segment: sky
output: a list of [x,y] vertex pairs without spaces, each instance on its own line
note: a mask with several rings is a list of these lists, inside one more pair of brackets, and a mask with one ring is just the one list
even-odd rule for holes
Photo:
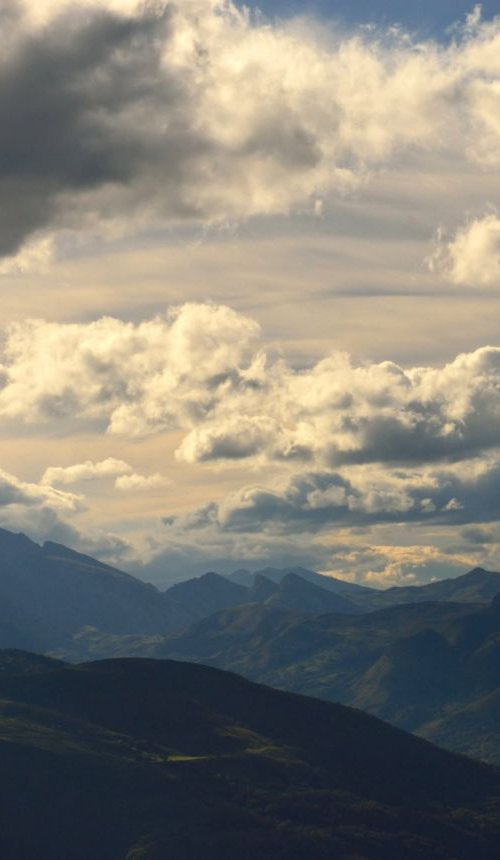
[[139,3],[134,0],[71,3],[0,0],[0,191],[0,325],[0,526],[74,547],[162,586],[210,570],[301,565],[375,587],[419,583],[460,573],[477,565],[500,570],[500,23],[494,4],[430,3],[268,3],[248,8],[223,0]]
[[[282,18],[305,13],[343,25],[351,26],[372,24],[388,27],[398,25],[419,36],[432,36],[443,39],[449,36],[455,25],[466,18],[473,10],[475,4],[462,0],[317,0],[305,3],[294,0],[265,0],[255,5],[269,18]],[[487,0],[481,4],[482,19],[489,19],[499,12],[498,4],[493,0]]]

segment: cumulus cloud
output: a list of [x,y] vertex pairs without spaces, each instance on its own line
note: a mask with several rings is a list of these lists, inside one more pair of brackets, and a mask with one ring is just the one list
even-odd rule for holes
[[158,473],[147,475],[136,473],[122,475],[116,478],[114,487],[123,492],[131,492],[144,491],[168,485],[169,482],[167,478]]
[[371,169],[430,149],[439,154],[496,168],[500,162],[499,79],[500,20],[484,24],[475,18],[452,44],[418,43],[399,33],[385,37],[366,31],[345,35],[305,21],[265,22],[226,0],[185,0],[181,3],[143,4],[125,0],[72,4],[51,0],[38,4],[4,2],[0,78],[2,138],[0,145],[0,189],[4,203],[0,217],[0,254],[14,257],[29,236],[43,230],[110,224],[118,233],[136,225],[192,219],[222,220],[318,208],[318,198],[335,190],[343,194],[358,185]]
[[0,392],[0,419],[33,422],[57,421],[60,429],[76,419],[97,422],[113,434],[141,436],[173,429],[184,432],[176,457],[189,463],[251,461],[331,467],[377,462],[414,464],[476,456],[500,446],[500,347],[484,347],[457,357],[444,366],[403,368],[392,362],[356,363],[346,354],[335,352],[306,370],[296,370],[282,357],[273,357],[259,348],[257,323],[227,307],[207,304],[188,304],[136,325],[110,317],[79,325],[31,321],[15,324],[6,330],[0,374],[4,385]]
[[450,241],[446,241],[442,232],[438,233],[435,249],[428,261],[431,271],[435,271],[448,280],[457,285],[471,287],[500,287],[500,219],[496,213],[491,212],[483,217],[473,219],[459,229]]
[[298,472],[280,486],[249,485],[229,494],[219,503],[212,502],[194,512],[166,522],[167,526],[194,532],[208,528],[229,532],[281,534],[309,533],[315,534],[335,529],[386,523],[456,525],[466,523],[495,521],[500,515],[500,459],[464,461],[458,465],[410,470],[369,467],[351,467],[342,471]]
[[36,321],[17,323],[8,329],[4,350],[2,371],[5,384],[0,394],[0,413],[5,418],[35,421],[75,416],[106,421],[111,432],[141,435],[201,420],[225,391],[244,384],[251,367],[250,348],[258,332],[257,324],[226,307],[188,304],[167,314],[136,325],[112,318],[104,318],[89,324],[55,324]]
[[[340,558],[339,562],[347,574],[346,578],[361,581],[366,585],[385,588],[397,586],[411,586],[461,573],[473,566],[475,562],[474,556],[463,552],[445,552],[434,546],[420,545],[397,546],[391,545],[375,545],[362,550],[354,549]],[[349,564],[352,565],[353,574],[349,575]]]
[[122,460],[110,457],[102,461],[94,461],[88,460],[83,463],[64,467],[47,467],[41,479],[41,486],[67,485],[99,479],[114,478],[114,488],[122,492],[138,492],[165,486],[170,482],[166,477],[158,473],[146,475],[135,472],[130,464]]
[[320,571],[351,581],[379,587],[415,584],[462,573],[476,565],[481,558],[478,546],[447,546],[454,538],[449,533],[442,547],[432,546],[425,542],[416,545],[417,534],[409,534],[406,543],[401,531],[387,533],[387,526],[343,529],[319,534],[298,528],[296,522],[289,531],[265,530],[248,532],[223,530],[211,524],[205,524],[201,530],[188,527],[185,519],[181,522],[171,522],[163,537],[158,535],[146,563],[136,568],[139,575],[163,583],[202,574],[208,569],[228,573],[238,568],[256,570],[271,566],[280,568],[301,566]]
[[84,505],[81,496],[44,486],[23,481],[4,470],[0,470],[0,506],[22,505],[29,508],[43,507],[45,506],[55,511],[66,512],[75,512],[83,509]]
[[249,485],[189,513],[164,517],[165,534],[151,550],[151,560],[138,572],[164,581],[202,573],[209,566],[224,573],[241,566],[256,569],[270,565],[284,567],[300,564],[350,580],[380,587],[420,583],[461,573],[479,564],[495,568],[500,557],[500,538],[498,529],[500,488],[500,460],[474,460],[440,469],[394,470],[362,466],[350,467],[341,472],[299,473],[281,483]]
[[115,534],[100,529],[77,526],[72,522],[87,510],[87,505],[83,496],[65,490],[61,490],[43,483],[38,484],[25,481],[10,473],[0,469],[0,527],[23,532],[36,541],[42,542],[49,540],[62,543],[81,551],[115,563],[120,563],[128,560],[135,555],[136,549],[131,542]]
[[80,464],[76,464],[66,467],[50,467],[45,470],[41,480],[41,484],[52,486],[55,484],[61,484],[65,485],[100,478],[130,475],[133,472],[132,467],[124,461],[113,458],[108,458],[105,460],[96,462],[89,460]]

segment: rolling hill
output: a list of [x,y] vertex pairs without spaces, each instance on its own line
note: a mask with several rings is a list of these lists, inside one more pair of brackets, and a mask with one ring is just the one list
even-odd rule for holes
[[309,619],[296,612],[264,606],[237,607],[207,618],[185,631],[157,642],[151,654],[195,661],[229,669],[274,686],[358,707],[407,730],[423,734],[455,750],[477,755],[479,749],[489,761],[500,763],[500,722],[495,724],[500,686],[500,600],[498,596],[489,607],[446,602],[403,605],[360,616],[326,615]]
[[155,660],[116,660],[70,666],[16,651],[0,653],[0,761],[4,778],[0,783],[0,853],[5,860],[32,860],[39,857],[108,860],[229,860],[233,857],[308,860],[336,857],[340,860],[463,860],[496,858],[500,828],[500,772],[442,750],[355,710],[259,686],[235,675],[202,666]]
[[[29,649],[74,661],[108,657],[163,657],[200,662],[235,671],[281,688],[355,706],[380,717],[397,726],[435,740],[453,750],[468,753],[500,764],[500,731],[497,727],[500,653],[500,624],[499,597],[488,607],[483,601],[497,591],[499,575],[478,569],[457,578],[410,589],[402,588],[381,592],[337,581],[304,569],[268,570],[251,576],[247,586],[214,573],[184,582],[164,593],[116,569],[60,545],[48,543],[41,547],[23,536],[0,529],[0,646]],[[371,604],[396,602],[394,606],[368,612]]]

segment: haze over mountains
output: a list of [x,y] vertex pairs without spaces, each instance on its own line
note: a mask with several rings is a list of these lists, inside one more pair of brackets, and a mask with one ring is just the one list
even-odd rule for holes
[[0,530],[0,647],[29,649],[77,662],[87,659],[130,656],[171,658],[199,662],[238,672],[274,686],[356,706],[405,729],[428,737],[451,749],[500,764],[500,596],[500,574],[477,569],[457,578],[412,588],[395,588],[381,591],[330,578],[302,568],[238,571],[226,578],[213,572],[177,585],[164,592],[104,564],[59,545],[47,542],[42,548],[24,536]]
[[268,569],[251,574],[240,570],[227,578],[213,573],[180,583],[164,592],[123,572],[59,544],[47,541],[42,547],[23,535],[0,529],[0,593],[2,600],[0,619],[0,645],[47,649],[67,641],[85,627],[91,627],[104,633],[120,636],[164,635],[183,628],[220,610],[247,604],[258,604],[318,615],[327,613],[360,614],[389,605],[436,600],[487,604],[500,590],[500,574],[477,570],[458,578],[413,588],[396,588],[380,591],[318,574],[302,568]]

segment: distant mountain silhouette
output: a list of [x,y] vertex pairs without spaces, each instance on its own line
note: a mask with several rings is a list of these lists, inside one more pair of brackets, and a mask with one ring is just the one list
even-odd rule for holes
[[[477,569],[459,577],[421,586],[380,591],[342,582],[302,568],[272,569],[251,575],[247,586],[213,572],[179,584],[164,592],[94,559],[52,542],[41,547],[24,536],[0,529],[0,646],[30,649],[77,662],[94,657],[173,657],[232,669],[266,683],[362,708],[403,728],[434,739],[453,750],[470,753],[500,764],[500,729],[497,722],[500,681],[500,574]],[[489,609],[485,603],[497,594]]]
[[377,591],[369,596],[363,595],[359,597],[359,602],[367,608],[373,609],[405,603],[415,603],[436,601],[441,602],[445,601],[469,603],[489,603],[500,591],[500,573],[487,571],[481,568],[476,568],[458,577],[438,581],[425,585],[395,587],[382,591]]
[[18,652],[0,652],[0,765],[5,778],[0,781],[0,855],[7,860],[34,860],[43,857],[107,860],[233,860],[234,856],[249,860],[326,860],[331,857],[370,860],[471,860],[497,860],[500,825],[500,772],[447,752],[355,710],[254,685],[240,677],[203,666],[155,660],[115,660],[69,667]]
[[461,577],[412,588],[397,588],[381,591],[346,582],[299,567],[282,569],[268,568],[253,574],[239,570],[228,578],[212,572],[178,584],[164,592],[115,568],[61,545],[49,542],[39,546],[24,535],[0,529],[0,646],[30,648],[42,651],[66,648],[66,653],[75,659],[84,659],[88,651],[86,640],[91,640],[99,657],[103,652],[98,646],[99,634],[108,639],[109,650],[104,652],[114,654],[119,647],[116,637],[133,637],[122,644],[135,654],[140,648],[137,637],[158,637],[183,629],[218,611],[250,603],[260,603],[320,615],[334,612],[347,614],[366,613],[386,606],[426,601],[487,602],[500,591],[500,574],[477,569]]
[[434,582],[426,585],[404,586],[397,586],[383,590],[371,588],[348,582],[303,568],[267,568],[254,573],[244,570],[238,570],[226,577],[231,581],[251,587],[256,577],[263,576],[279,585],[288,575],[294,575],[325,590],[341,596],[356,604],[361,611],[370,612],[390,606],[410,603],[439,602],[489,603],[500,591],[500,573],[492,572],[477,568],[460,576]]
[[294,575],[331,592],[348,598],[354,595],[368,595],[372,593],[376,594],[378,590],[339,579],[332,576],[320,574],[316,572],[302,567],[276,568],[268,567],[252,573],[242,568],[228,575],[228,579],[251,588],[255,579],[261,576],[278,584],[287,576]]
[[251,584],[248,589],[248,593],[246,602],[253,603],[264,603],[269,600],[272,596],[279,592],[279,585],[262,574],[257,574],[253,579]]
[[248,589],[213,572],[208,572],[202,576],[182,582],[171,587],[165,594],[168,600],[172,601],[180,607],[186,615],[194,620],[205,617],[219,610],[239,605],[247,601],[248,597]]
[[335,612],[351,614],[360,612],[359,607],[354,602],[331,591],[318,586],[313,582],[309,581],[294,573],[287,573],[279,582],[274,592],[264,601],[267,605],[291,609],[301,612],[311,612],[315,614],[322,614]]
[[[152,586],[94,559],[54,543],[46,543],[41,547],[23,535],[0,529],[0,605],[5,609],[0,614],[0,642],[5,645],[21,645],[46,649],[59,643],[87,624],[106,632],[118,634],[146,634],[166,632],[180,627],[193,620],[192,616],[183,612],[182,608],[170,603]],[[16,629],[11,634],[12,624]]]

